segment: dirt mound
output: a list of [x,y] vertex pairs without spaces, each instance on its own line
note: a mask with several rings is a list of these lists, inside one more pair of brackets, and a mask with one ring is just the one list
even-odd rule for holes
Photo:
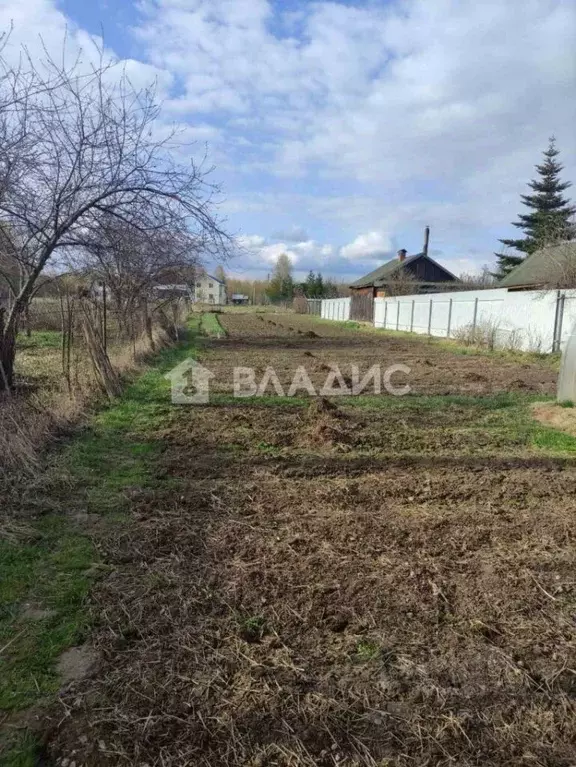
[[300,445],[306,447],[332,447],[338,445],[345,445],[351,443],[351,437],[350,430],[333,416],[325,414],[316,418],[304,432]]
[[332,417],[341,417],[343,414],[341,410],[331,401],[324,397],[319,397],[312,402],[308,409],[308,417],[316,417],[320,415],[328,414]]
[[304,429],[300,443],[303,447],[332,447],[338,445],[345,445],[351,443],[351,426],[346,421],[345,415],[334,403],[323,397],[319,397],[312,402],[307,411],[306,417],[309,425]]
[[465,374],[466,380],[473,382],[486,382],[489,380],[486,376],[475,371],[470,371]]

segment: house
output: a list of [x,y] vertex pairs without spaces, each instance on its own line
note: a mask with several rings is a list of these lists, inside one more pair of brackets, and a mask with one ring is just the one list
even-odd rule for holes
[[244,294],[235,293],[231,295],[231,303],[234,305],[247,305],[251,302],[249,296]]
[[557,289],[566,288],[576,288],[576,241],[564,241],[554,245],[550,245],[536,251],[527,257],[507,275],[499,281],[498,287],[514,290],[533,290],[541,288]]
[[211,275],[205,273],[196,276],[194,287],[194,299],[196,302],[220,305],[225,305],[227,301],[225,282],[216,278]]
[[458,279],[451,273],[428,255],[429,235],[430,229],[426,226],[424,247],[422,252],[412,255],[408,255],[405,249],[398,250],[397,258],[384,264],[353,283],[349,286],[353,295],[366,295],[373,298],[399,294],[440,292],[447,289],[446,283],[457,283]]
[[192,292],[189,285],[185,284],[159,284],[153,286],[152,291],[155,298],[164,299],[183,298],[192,299]]

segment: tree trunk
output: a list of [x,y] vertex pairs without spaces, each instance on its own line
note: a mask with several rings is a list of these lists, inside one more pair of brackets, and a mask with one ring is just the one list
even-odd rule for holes
[[6,327],[6,309],[0,309],[0,391],[10,390],[13,386],[16,336],[15,329],[10,325]]

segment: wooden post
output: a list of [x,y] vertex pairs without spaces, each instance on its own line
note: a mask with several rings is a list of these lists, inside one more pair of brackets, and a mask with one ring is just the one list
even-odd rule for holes
[[450,336],[451,327],[452,311],[453,300],[451,297],[449,300],[449,311],[448,315],[447,332],[447,338],[451,337]]
[[399,319],[400,307],[400,303],[401,302],[397,301],[397,309],[396,328],[397,332],[399,328]]
[[385,304],[384,319],[383,325],[384,329],[387,329],[387,317],[388,305],[387,300],[385,300]]
[[432,299],[430,299],[429,308],[428,329],[428,334],[430,337],[431,333],[432,317],[433,303]]
[[415,311],[415,299],[412,300],[411,315],[410,328],[410,332],[413,332],[414,313]]

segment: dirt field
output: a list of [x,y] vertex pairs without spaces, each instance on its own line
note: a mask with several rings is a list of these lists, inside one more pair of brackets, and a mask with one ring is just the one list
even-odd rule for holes
[[[456,354],[450,349],[411,338],[396,337],[375,332],[369,333],[347,328],[338,323],[319,322],[307,316],[290,314],[280,315],[250,314],[239,315],[223,314],[220,319],[229,336],[211,355],[210,361],[218,391],[232,391],[232,366],[239,365],[256,368],[260,376],[268,365],[274,368],[283,386],[289,385],[295,369],[304,364],[315,386],[324,382],[331,365],[337,365],[345,378],[350,378],[350,366],[355,365],[364,372],[377,363],[384,369],[390,365],[401,364],[411,368],[408,376],[397,375],[397,381],[404,383],[408,380],[414,394],[486,394],[505,391],[549,394],[554,393],[557,375],[548,365],[504,360],[496,357]],[[274,393],[271,386],[268,393]]]
[[[222,400],[206,407],[182,408],[156,428],[154,437],[161,446],[154,485],[130,488],[132,525],[98,542],[110,570],[95,589],[91,605],[98,622],[93,643],[99,659],[91,674],[64,691],[46,750],[56,764],[221,767],[427,767],[432,765],[573,767],[576,762],[576,559],[574,547],[576,476],[571,437],[557,450],[551,432],[532,424],[527,394],[552,393],[556,375],[545,366],[455,354],[421,342],[327,326],[304,316],[221,315],[228,338],[208,341],[200,359],[216,374],[214,390],[222,396],[231,392],[232,366],[274,367],[285,385],[298,365],[307,365],[315,382],[323,380],[331,364],[404,364],[410,367],[409,385],[418,396],[322,400]],[[462,394],[498,395],[463,399]]]

